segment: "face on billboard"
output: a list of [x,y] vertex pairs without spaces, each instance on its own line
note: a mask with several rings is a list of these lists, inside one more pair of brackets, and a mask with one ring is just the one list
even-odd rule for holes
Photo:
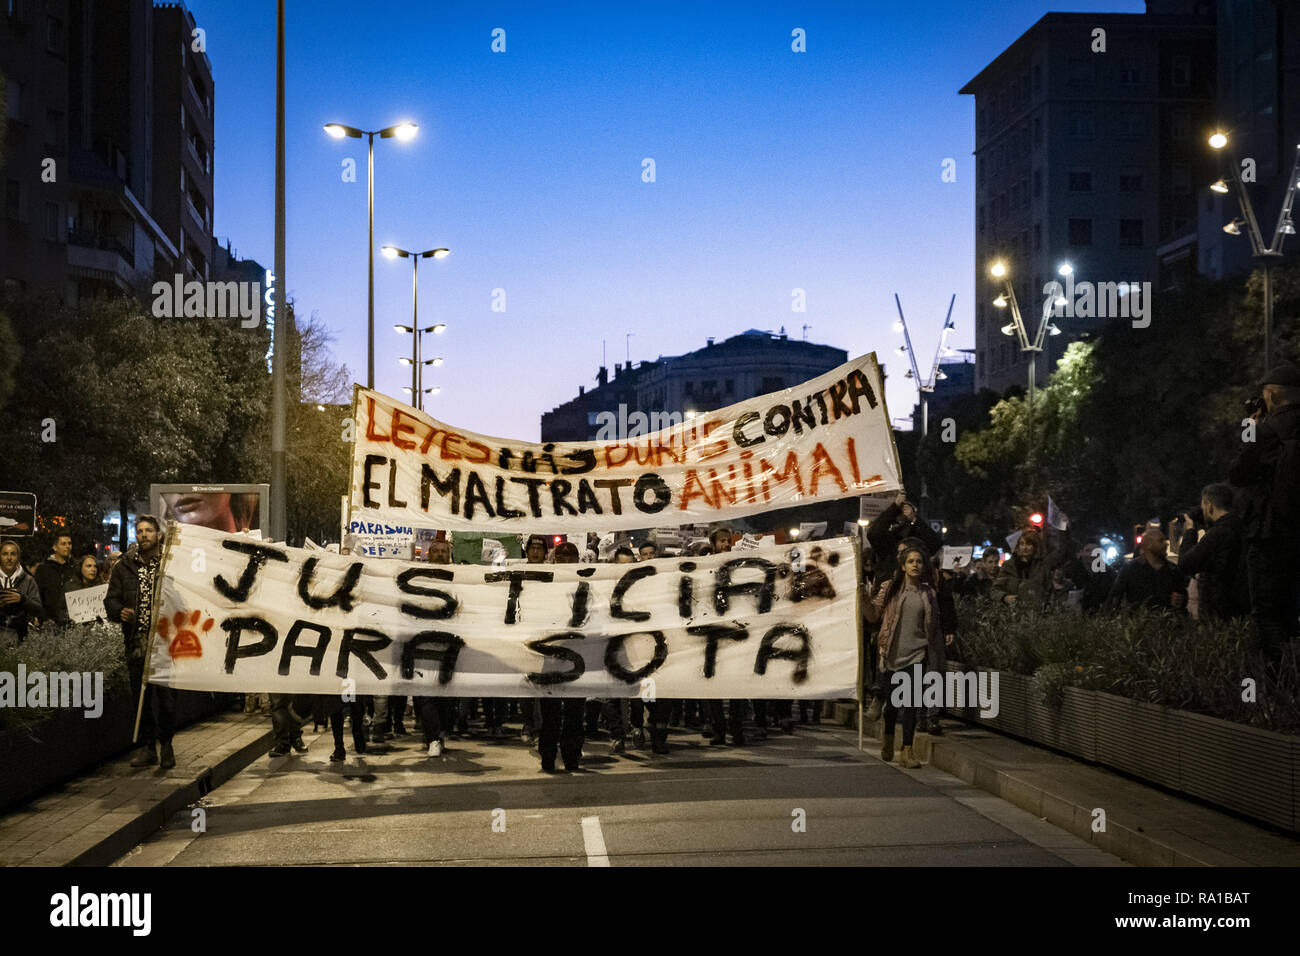
[[259,493],[180,492],[163,494],[163,521],[174,520],[181,523],[198,525],[226,532],[238,532],[259,528]]

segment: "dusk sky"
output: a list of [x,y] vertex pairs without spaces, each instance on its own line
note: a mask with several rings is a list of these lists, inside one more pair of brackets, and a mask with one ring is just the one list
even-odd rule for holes
[[[537,440],[542,414],[594,383],[605,339],[609,364],[625,361],[627,332],[633,361],[684,353],[750,328],[779,331],[860,354],[874,349],[890,369],[890,414],[906,416],[916,396],[896,355],[894,293],[899,292],[922,364],[930,361],[950,295],[956,293],[954,347],[973,345],[974,101],[956,90],[1050,9],[1142,13],[1142,0],[1075,0],[1054,8],[1038,0],[822,3],[539,5],[287,0],[287,289],[301,317],[315,312],[337,334],[334,351],[364,385],[366,361],[366,141],[330,139],[321,129],[329,121],[374,130],[408,119],[421,125],[414,141],[375,141],[376,387],[399,398],[411,373],[396,362],[411,346],[391,325],[411,320],[411,264],[377,254],[385,242],[417,250],[447,245],[453,255],[421,265],[420,322],[447,322],[447,334],[424,341],[447,361],[425,380],[443,387],[425,406],[437,418],[492,436]],[[188,4],[206,35],[216,88],[215,234],[230,239],[239,255],[273,266],[275,16],[270,0],[195,0]],[[791,52],[793,29],[806,30],[807,53]],[[492,30],[506,30],[506,53],[491,52]],[[343,159],[357,160],[356,182],[342,182]],[[957,182],[941,181],[942,162],[956,159]],[[794,288],[806,290],[806,313],[791,311]],[[654,159],[656,182],[642,182],[642,159]],[[496,288],[505,289],[507,312],[490,310]]]

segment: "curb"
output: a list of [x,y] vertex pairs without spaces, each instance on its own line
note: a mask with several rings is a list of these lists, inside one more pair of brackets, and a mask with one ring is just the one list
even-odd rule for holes
[[[973,757],[959,742],[918,732],[914,738],[914,751],[918,759],[1014,805],[1114,856],[1140,866],[1211,866],[1216,864],[1196,858],[1165,844],[1143,832],[1138,824],[1124,825],[1107,814],[1105,832],[1093,832],[1093,808],[1080,805],[1066,797],[1054,794],[997,766]],[[857,704],[836,702],[834,706],[834,722],[857,730]],[[883,734],[883,721],[878,721],[874,727],[865,727],[863,732],[879,740]]]
[[151,806],[141,809],[129,820],[117,827],[71,859],[57,865],[70,866],[109,866],[136,845],[163,826],[172,815],[228,781],[266,754],[273,741],[274,733],[269,727],[265,733],[240,749],[230,753],[213,766],[193,766],[185,768],[184,775],[167,780],[174,787]]

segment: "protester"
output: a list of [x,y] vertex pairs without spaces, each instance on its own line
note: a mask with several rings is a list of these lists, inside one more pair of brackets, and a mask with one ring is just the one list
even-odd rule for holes
[[1300,368],[1290,363],[1270,369],[1259,383],[1263,407],[1252,414],[1254,441],[1247,441],[1227,473],[1231,483],[1243,490],[1243,525],[1251,607],[1261,648],[1276,667],[1286,646],[1297,634],[1297,620],[1300,615],[1300,517]]
[[648,541],[640,545],[638,549],[638,554],[639,560],[644,561],[652,560],[658,557],[658,549],[655,543]]
[[1248,573],[1246,567],[1246,554],[1240,517],[1233,511],[1234,491],[1229,485],[1218,483],[1208,485],[1202,490],[1200,511],[1207,530],[1199,542],[1180,549],[1178,568],[1188,578],[1198,575],[1198,618],[1223,620],[1248,614],[1250,610]]
[[1064,574],[1081,592],[1078,605],[1083,614],[1092,614],[1104,606],[1114,582],[1115,574],[1106,563],[1104,550],[1098,541],[1094,539],[1086,542],[1064,566]]
[[1044,555],[1042,533],[1035,527],[1023,531],[1017,541],[1011,557],[1002,564],[991,590],[992,599],[999,604],[1016,605],[1023,609],[1040,610],[1046,602],[1050,588],[1050,577],[1052,569],[1063,563],[1068,555],[1063,541],[1050,554]]
[[1071,606],[1071,593],[1078,590],[1073,581],[1067,578],[1064,566],[1059,564],[1051,570],[1046,603],[1048,607],[1063,608]]
[[[555,765],[557,744],[566,772],[575,772],[579,770],[583,744],[585,699],[578,697],[547,697],[540,699],[541,717],[539,739],[539,747],[542,771],[549,773],[555,772]],[[555,563],[577,564],[579,556],[576,546],[569,542],[563,542],[555,548]]]
[[900,491],[891,505],[868,525],[866,533],[867,539],[876,557],[874,582],[878,583],[891,578],[897,569],[896,556],[897,545],[905,538],[916,538],[922,542],[928,555],[938,553],[943,541],[928,524],[921,520],[913,504],[907,500],[905,493]]
[[[538,743],[538,731],[541,721],[541,704],[538,698],[516,698],[515,703],[521,714],[522,725],[521,738],[530,747]],[[548,542],[545,536],[535,533],[527,539],[524,552],[527,565],[546,563],[548,555]],[[497,712],[494,716],[499,721],[504,720],[506,700],[502,699],[494,702],[497,706]],[[490,730],[493,736],[506,736],[504,730]],[[573,545],[573,552],[576,564],[577,547]],[[489,706],[489,701],[484,700],[485,708]]]
[[1184,577],[1178,567],[1167,560],[1167,540],[1160,527],[1147,527],[1144,532],[1133,559],[1118,575],[1107,601],[1107,608],[1142,606],[1157,609],[1167,609],[1180,614],[1185,613],[1187,592]]
[[0,648],[23,642],[28,632],[29,620],[39,618],[45,613],[36,581],[21,565],[21,548],[15,540],[5,540],[0,545]]
[[991,595],[993,584],[998,572],[1000,554],[996,548],[986,548],[979,559],[973,563],[971,573],[958,581],[954,589],[958,594],[979,599],[988,599]]
[[[443,696],[416,696],[415,709],[423,736],[427,756],[431,758],[442,756],[446,744],[447,730],[454,724],[457,700]],[[438,565],[451,565],[451,554],[450,543],[442,536],[429,543],[428,551],[428,563]]]
[[64,589],[65,594],[99,586],[101,582],[101,570],[94,554],[85,554],[75,562],[76,576],[68,580]]
[[[136,550],[127,552],[113,570],[104,602],[109,621],[121,621],[128,669],[134,699],[139,699],[143,685],[144,696],[139,728],[140,751],[130,763],[137,768],[159,764],[163,770],[176,765],[172,745],[175,721],[176,692],[173,688],[143,683],[152,608],[162,550],[162,536],[158,519],[146,513],[136,519]],[[161,758],[155,749],[161,745]]]
[[887,762],[894,759],[894,738],[898,715],[902,713],[903,744],[898,762],[901,767],[916,768],[920,766],[913,753],[914,734],[921,707],[914,707],[909,693],[901,707],[895,704],[893,674],[906,671],[924,661],[942,641],[936,582],[926,552],[921,547],[909,546],[904,549],[898,568],[891,579],[880,584],[867,606],[868,620],[881,623],[877,639],[878,664],[882,677],[885,722],[881,759]]
[[[707,701],[706,705],[712,734],[709,739],[710,744],[722,745],[726,744],[726,733],[730,731],[734,745],[743,746],[746,742],[744,734],[744,721],[748,708],[748,701],[741,699],[732,699],[727,702],[724,714],[724,699],[714,698]],[[732,535],[729,528],[715,528],[709,535],[709,547],[712,553],[729,553],[732,546]]]
[[66,533],[57,533],[55,538],[50,556],[36,568],[34,575],[39,590],[45,618],[55,624],[65,624],[69,622],[64,595],[66,585],[77,577],[69,561],[72,550],[72,536]]

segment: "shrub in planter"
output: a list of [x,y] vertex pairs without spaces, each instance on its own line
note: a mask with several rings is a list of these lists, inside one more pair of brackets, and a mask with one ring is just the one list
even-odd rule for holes
[[[16,675],[20,664],[24,665],[27,673],[103,673],[103,691],[105,700],[118,695],[129,695],[129,682],[124,657],[124,648],[120,626],[97,623],[62,627],[47,627],[31,631],[22,643],[10,648],[0,650],[0,671]],[[55,712],[54,708],[48,706],[40,708],[0,707],[0,734],[25,730],[30,731]]]

